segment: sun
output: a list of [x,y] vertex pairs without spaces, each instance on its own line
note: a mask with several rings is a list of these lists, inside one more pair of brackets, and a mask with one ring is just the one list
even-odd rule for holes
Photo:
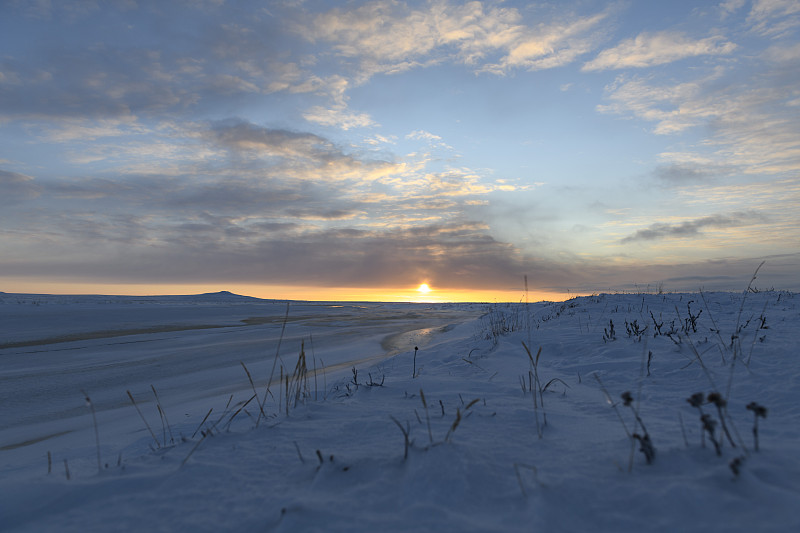
[[422,283],[417,289],[418,292],[422,294],[427,294],[432,291],[428,284],[424,283]]

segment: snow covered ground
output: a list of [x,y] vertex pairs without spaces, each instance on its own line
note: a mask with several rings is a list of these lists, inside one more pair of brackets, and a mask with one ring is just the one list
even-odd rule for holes
[[[603,295],[530,305],[290,303],[259,300],[228,294],[144,298],[0,294],[0,531],[535,531],[800,531],[800,298],[794,293],[772,292]],[[758,418],[758,452],[752,430],[759,406],[766,408],[766,418]],[[719,392],[725,408],[707,402],[710,392]],[[702,392],[702,403],[695,408],[687,399]]]

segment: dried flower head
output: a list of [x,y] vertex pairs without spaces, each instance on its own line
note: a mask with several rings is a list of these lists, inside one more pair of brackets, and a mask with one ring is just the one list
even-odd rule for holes
[[629,391],[626,391],[621,394],[621,397],[625,406],[630,406],[633,401],[633,397]]
[[743,456],[735,457],[729,464],[729,467],[732,471],[735,477],[738,477],[741,468],[745,459],[744,455]]
[[727,403],[720,393],[715,391],[708,394],[707,399],[708,403],[712,403],[719,408],[724,408]]
[[645,456],[647,463],[650,464],[653,462],[655,455],[656,451],[653,445],[648,433],[645,433],[643,436],[633,432],[632,437],[638,440],[640,444],[640,450]]
[[704,402],[704,395],[701,391],[690,396],[687,400],[691,406],[696,407],[700,407]]
[[756,417],[766,418],[767,414],[767,408],[758,404],[755,402],[750,402],[746,407],[747,410],[753,411]]
[[717,422],[711,418],[711,416],[707,414],[703,414],[701,417],[701,421],[703,424],[703,428],[708,432],[713,434],[715,426],[716,426]]

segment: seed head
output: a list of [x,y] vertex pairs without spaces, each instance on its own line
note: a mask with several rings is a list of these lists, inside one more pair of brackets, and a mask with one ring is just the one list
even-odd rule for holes
[[708,394],[707,399],[708,403],[712,403],[719,408],[724,408],[728,402],[723,398],[721,394],[715,391]]
[[703,424],[703,428],[708,432],[713,434],[715,426],[716,426],[717,422],[711,418],[709,414],[704,414],[700,417]]
[[744,456],[740,456],[733,459],[729,464],[729,466],[733,473],[736,478],[739,474],[745,458]]
[[700,407],[704,402],[704,395],[701,391],[690,396],[687,400],[691,406],[696,407]]
[[621,397],[625,406],[630,406],[633,401],[633,397],[629,391],[626,391],[621,394]]
[[766,418],[767,414],[767,408],[758,404],[755,402],[750,402],[746,407],[747,410],[753,411],[756,417]]

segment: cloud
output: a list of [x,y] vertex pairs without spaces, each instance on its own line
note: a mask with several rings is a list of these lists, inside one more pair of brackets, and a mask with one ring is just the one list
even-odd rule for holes
[[[776,175],[797,172],[800,168],[800,96],[796,88],[800,80],[800,57],[790,49],[772,47],[752,60],[759,64],[735,69],[716,68],[694,80],[657,82],[653,77],[636,77],[620,76],[606,88],[609,103],[596,107],[600,112],[633,116],[655,124],[652,132],[663,135],[673,135],[694,128],[704,127],[705,138],[693,148],[696,153],[703,153],[710,163],[746,174]],[[740,76],[751,69],[759,75]]]
[[309,39],[329,41],[340,56],[364,58],[366,63],[371,63],[375,70],[397,69],[413,58],[427,54],[437,46],[437,33],[431,11],[412,10],[404,3],[379,1],[368,3],[354,9],[346,9],[335,8],[325,13],[315,16],[311,26],[299,28]]
[[[407,156],[397,160],[389,153],[362,152],[353,147],[335,145],[331,140],[314,133],[261,126],[241,119],[229,119],[207,123],[172,124],[167,128],[155,128],[143,134],[151,143],[126,138],[104,137],[86,147],[80,166],[90,160],[105,161],[102,175],[87,175],[71,178],[62,177],[42,180],[40,204],[59,210],[91,210],[96,212],[129,211],[144,212],[156,217],[180,217],[199,209],[213,212],[234,210],[244,216],[259,213],[266,217],[296,217],[343,222],[359,215],[386,224],[414,213],[441,220],[457,215],[468,202],[480,200],[491,191],[514,187],[505,183],[494,183],[469,168],[453,168],[437,171],[428,168],[433,162],[424,154]],[[438,199],[448,202],[448,211],[434,214],[433,200]],[[159,140],[154,136],[158,130],[168,132]],[[16,188],[23,187],[17,178]]]
[[[505,188],[503,184],[488,184],[482,183],[480,176],[465,168],[453,168],[446,171],[425,174],[422,178],[423,186],[421,193],[440,198],[444,196],[457,196],[480,195],[496,190]],[[515,187],[509,187],[513,190]]]
[[397,136],[387,136],[376,134],[369,138],[364,139],[362,143],[372,146],[376,146],[388,144],[396,144]]
[[[670,29],[607,45],[623,8],[582,2],[569,4],[384,0],[339,3],[335,10],[323,2],[242,2],[236,10],[220,0],[168,3],[12,2],[7,9],[14,31],[29,38],[12,38],[0,61],[0,125],[9,147],[0,176],[0,270],[54,277],[65,275],[158,282],[185,280],[340,285],[397,284],[423,276],[440,285],[517,286],[526,272],[551,289],[584,284],[618,286],[641,274],[669,280],[693,275],[690,264],[676,270],[637,263],[629,257],[600,257],[598,241],[654,242],[715,232],[721,246],[703,254],[728,253],[726,236],[756,235],[762,250],[780,249],[796,235],[800,54],[791,35],[791,4],[729,0],[719,7],[737,27],[711,31],[700,39]],[[723,214],[690,219],[654,218],[609,237],[612,213],[567,213],[546,186],[532,195],[511,194],[533,180],[558,182],[546,162],[524,166],[513,159],[523,135],[558,137],[565,130],[535,111],[548,87],[575,104],[598,95],[588,79],[607,80],[612,69],[656,65],[692,56],[691,69],[654,69],[625,73],[607,86],[601,112],[644,121],[664,147],[651,178],[669,187],[663,209],[677,213],[676,203]],[[413,112],[390,124],[404,112],[366,85],[375,76],[375,85],[414,82],[413,96],[431,101],[427,117]],[[494,146],[476,140],[474,128],[509,90],[508,106],[527,97],[523,114],[491,123]],[[448,125],[435,125],[450,104],[466,104]],[[612,188],[596,182],[580,192],[598,199]],[[769,231],[755,219],[735,218],[744,212],[769,215]],[[470,107],[466,99],[485,95],[486,110]],[[584,62],[603,73],[599,76],[576,73]],[[462,155],[444,142],[454,138],[470,152]],[[575,195],[580,186],[568,183],[557,195]],[[556,73],[522,74],[572,64]],[[727,54],[731,33],[741,48]],[[443,85],[455,73],[464,86]],[[509,119],[533,118],[521,128]],[[605,200],[622,211],[630,203]],[[442,68],[429,78],[422,69]],[[394,76],[415,69],[420,76]],[[737,222],[754,228],[733,231]]]
[[[252,9],[247,20],[217,4],[148,6],[107,5],[83,16],[70,18],[66,28],[59,26],[55,15],[37,19],[37,29],[55,38],[30,40],[0,60],[0,115],[26,120],[39,120],[60,117],[139,121],[166,113],[189,114],[201,109],[240,107],[249,99],[276,93],[299,94],[325,101],[307,106],[301,116],[311,123],[348,130],[378,126],[368,113],[350,108],[347,91],[378,73],[387,74],[449,62],[464,64],[479,71],[503,74],[515,69],[537,70],[567,64],[594,46],[599,23],[607,14],[583,16],[568,14],[529,25],[517,9],[472,2],[465,5],[438,0],[415,8],[404,2],[377,1],[355,7],[337,8],[318,14],[308,13],[302,5],[270,5],[270,10]],[[130,22],[116,28],[115,39],[97,39],[103,43],[85,47],[77,38],[58,38],[61,33],[94,35],[118,14]],[[115,125],[110,121],[105,127],[73,124],[62,135],[112,135]],[[179,29],[168,22],[179,16],[183,23]],[[156,38],[146,28],[155,26],[161,29]],[[332,47],[335,60],[330,55],[320,47]],[[332,68],[318,67],[329,62]]]
[[186,180],[174,180],[165,187],[153,188],[152,192],[163,191],[164,195],[153,199],[150,209],[152,213],[162,215],[172,212],[178,217],[190,216],[199,209],[215,212],[237,212],[245,221],[253,216],[268,220],[273,219],[291,218],[290,210],[298,205],[305,205],[308,210],[319,210],[330,209],[330,205],[338,205],[342,200],[334,196],[328,196],[327,206],[325,200],[325,190],[321,188],[294,187],[275,179],[253,180],[243,172],[244,176],[197,183]]
[[800,43],[794,43],[789,45],[778,45],[770,47],[766,50],[764,55],[768,61],[777,65],[790,65],[797,64],[800,59]]
[[[261,175],[267,174],[277,179],[329,182],[336,181],[348,181],[355,185],[366,184],[402,174],[407,171],[407,165],[401,162],[370,158],[362,155],[346,153],[343,149],[324,137],[311,133],[264,127],[237,118],[214,123],[202,136],[212,143],[212,149],[221,148],[227,150],[238,159],[252,172],[259,174],[258,167],[262,170]],[[235,167],[237,161],[233,160],[228,163]]]
[[324,89],[325,81],[308,70],[309,65],[303,56],[293,57],[288,52],[299,39],[283,29],[283,8],[277,6],[280,16],[267,16],[259,6],[251,5],[246,18],[222,5],[179,2],[155,5],[148,2],[131,10],[122,2],[104,2],[101,8],[95,6],[85,16],[69,17],[54,8],[53,14],[23,21],[31,34],[48,37],[21,40],[0,59],[0,115],[26,119],[64,117],[112,119],[126,117],[143,118],[163,113],[187,114],[202,107],[209,109],[232,102],[233,97],[243,98],[279,92],[294,94],[313,93]]
[[471,66],[480,71],[502,74],[514,69],[538,70],[564,65],[590,50],[597,43],[596,29],[608,15],[604,13],[586,16],[566,15],[560,20],[541,21],[537,26],[527,25],[516,8],[487,7],[479,1],[463,4],[435,1],[419,9],[412,8],[405,2],[378,1],[352,9],[335,8],[314,18],[312,25],[296,28],[309,40],[330,42],[339,57],[358,60],[361,81],[379,73],[395,73],[448,61],[452,61]]
[[262,127],[246,121],[234,119],[213,123],[208,133],[215,143],[237,152],[252,152],[261,157],[310,158],[318,157],[321,153],[330,154],[333,150],[331,143],[325,139],[314,134]]
[[[742,259],[678,265],[648,264],[614,258],[567,256],[551,259],[529,255],[511,243],[498,239],[489,225],[474,218],[466,218],[458,203],[450,203],[447,215],[439,205],[428,220],[411,216],[421,203],[418,199],[399,200],[391,196],[374,208],[356,204],[337,189],[309,183],[297,188],[276,188],[277,182],[223,179],[208,185],[171,177],[135,181],[137,188],[108,188],[112,183],[83,182],[84,193],[94,188],[112,195],[86,204],[86,194],[60,198],[59,210],[40,209],[52,204],[39,204],[37,209],[9,208],[0,241],[7,253],[0,256],[0,268],[6,276],[21,275],[80,280],[155,283],[249,283],[363,287],[410,285],[429,278],[437,287],[516,288],[526,273],[534,286],[541,289],[594,291],[633,288],[632,284],[670,280],[668,289],[695,288],[700,278],[678,282],[677,277],[714,276],[717,280],[703,282],[704,287],[736,288],[754,268]],[[630,236],[629,241],[697,236],[707,229],[723,229],[764,222],[756,211],[707,216],[682,223],[654,225]],[[767,282],[783,289],[792,281],[799,259],[785,259],[778,275]],[[46,188],[37,202],[45,202],[54,190]]]
[[719,4],[720,13],[723,19],[734,13],[744,7],[746,0],[725,0]]
[[69,182],[62,180],[47,183],[46,188],[47,193],[57,198],[64,199],[73,199],[96,200],[105,198],[118,197],[124,198],[129,195],[133,187],[127,184],[118,181],[101,178],[88,178]]
[[[66,116],[76,120],[51,134],[73,139],[116,134],[134,123],[167,113],[190,114],[199,110],[243,105],[237,101],[275,93],[300,94],[325,101],[306,107],[302,118],[316,124],[348,130],[378,126],[369,114],[349,107],[347,92],[379,72],[388,74],[448,62],[460,63],[480,71],[504,74],[512,70],[550,68],[568,63],[592,47],[596,39],[594,33],[605,14],[582,16],[570,14],[528,25],[518,10],[475,2],[460,4],[437,0],[415,8],[404,2],[377,1],[355,7],[337,8],[318,14],[308,13],[302,5],[270,5],[270,10],[252,9],[247,20],[215,3],[132,8],[126,3],[105,5],[101,11],[96,5],[80,16],[66,18],[66,27],[59,26],[55,8],[47,8],[34,22],[36,30],[54,37],[50,39],[30,39],[0,60],[0,115],[25,120],[44,120]],[[98,44],[86,47],[81,40],[61,35],[94,35],[117,16],[126,17],[128,24],[115,27],[115,39],[97,39]],[[183,21],[180,29],[168,22],[178,17]],[[332,48],[336,61],[324,50],[313,44]],[[87,119],[106,120],[104,124],[89,125]],[[160,27],[155,38],[145,28]],[[331,63],[332,69],[318,68],[321,63]]]
[[155,233],[140,220],[125,219],[100,221],[83,217],[70,219],[67,237],[52,240],[48,253],[33,248],[22,261],[0,260],[4,275],[70,276],[97,280],[126,279],[132,282],[201,282],[287,284],[364,287],[411,285],[423,277],[434,280],[439,287],[494,286],[506,284],[521,272],[520,261],[513,247],[493,239],[482,224],[468,222],[430,225],[405,229],[361,229],[352,227],[322,228],[291,223],[255,223],[244,226],[232,218],[203,215],[194,220],[187,220]]
[[[25,16],[37,19],[54,19],[63,22],[72,22],[89,17],[97,12],[101,5],[95,0],[75,0],[68,2],[53,2],[49,0],[36,0],[27,2],[12,2],[12,7],[19,9]],[[106,3],[123,12],[135,11],[138,7],[136,0],[108,0]]]
[[660,165],[655,169],[654,174],[657,180],[667,185],[681,186],[703,184],[711,182],[719,177],[728,175],[732,169],[710,164],[702,164],[695,162],[684,161]]
[[[146,128],[146,133],[116,134],[129,123],[108,120],[97,125],[90,148],[105,157],[102,172],[81,163],[79,176],[36,179],[7,171],[0,175],[5,200],[22,191],[36,191],[32,210],[16,204],[4,211],[6,236],[0,235],[4,251],[25,250],[16,261],[0,261],[5,275],[25,271],[32,275],[52,276],[73,267],[75,277],[160,282],[213,279],[273,283],[361,285],[411,283],[420,275],[450,285],[519,272],[518,250],[493,238],[490,228],[467,217],[467,206],[506,184],[486,182],[485,177],[466,167],[437,170],[425,154],[393,160],[390,153],[384,159],[307,131],[269,127],[236,118],[210,122],[168,122]],[[67,119],[48,139],[61,145],[81,146],[78,133],[93,123]],[[146,137],[154,147],[165,142],[161,155],[141,143]],[[413,134],[417,140],[435,139],[421,130]]]
[[81,117],[71,117],[52,122],[44,126],[45,136],[48,140],[60,143],[74,141],[88,142],[111,137],[119,137],[125,135],[148,133],[146,128],[139,124],[132,115],[113,119],[88,119]]
[[21,201],[37,197],[40,193],[41,187],[34,183],[34,179],[30,176],[10,171],[0,169],[0,205],[11,205]]
[[426,140],[431,142],[436,141],[441,141],[442,137],[431,133],[424,130],[416,130],[406,135],[406,139]]
[[333,127],[338,127],[346,131],[355,128],[363,128],[376,125],[369,115],[365,113],[349,112],[345,105],[335,105],[331,107],[315,106],[309,109],[303,114],[303,118],[311,122],[319,123],[324,126]]
[[440,136],[424,130],[415,130],[405,136],[405,139],[421,141],[425,142],[428,150],[443,150],[454,151],[453,147],[444,142],[442,137]]
[[774,38],[784,37],[789,34],[800,25],[800,4],[794,0],[754,0],[752,7],[747,19],[752,31],[758,34]]
[[583,71],[595,71],[611,69],[638,68],[660,65],[691,57],[703,55],[722,55],[729,54],[736,48],[735,44],[724,40],[723,36],[714,36],[697,40],[692,40],[683,33],[670,31],[664,31],[656,33],[642,33],[632,39],[625,40],[613,48],[604,50],[594,59],[583,66]]
[[159,53],[143,49],[128,50],[100,45],[83,50],[55,49],[31,50],[17,59],[5,57],[0,63],[0,70],[17,82],[0,84],[0,113],[6,116],[26,118],[59,117],[94,118],[110,118],[131,117],[139,113],[154,113],[192,105],[198,98],[192,89],[159,78],[158,72],[163,69]]
[[655,223],[644,229],[639,230],[632,234],[620,240],[622,244],[634,242],[659,240],[667,238],[687,238],[699,236],[704,228],[724,228],[737,227],[754,224],[761,224],[765,222],[765,218],[760,213],[752,212],[737,212],[726,215],[716,214],[676,224],[662,223]]
[[695,292],[700,289],[741,292],[745,289],[755,270],[761,262],[766,260],[766,264],[760,269],[754,286],[761,289],[774,288],[780,290],[797,290],[800,286],[797,280],[796,272],[800,264],[800,253],[763,256],[723,257],[709,260],[662,264],[645,262],[620,265],[598,264],[587,264],[575,269],[576,276],[572,278],[573,284],[564,288],[587,292],[607,290],[611,292],[620,290],[633,291],[654,290],[661,284],[664,291]]
[[600,113],[632,114],[645,120],[657,123],[654,132],[658,134],[668,134],[677,133],[700,124],[719,113],[714,107],[708,107],[707,99],[700,96],[702,81],[685,82],[672,85],[657,86],[648,82],[647,78],[630,78],[620,75],[614,83],[605,87],[612,104],[596,106]]
[[351,84],[344,76],[336,75],[322,80],[321,87],[318,93],[327,95],[331,102],[328,106],[314,106],[303,113],[303,118],[311,122],[315,122],[327,127],[338,127],[346,131],[355,128],[363,128],[377,125],[368,114],[348,111],[348,97],[345,93]]

